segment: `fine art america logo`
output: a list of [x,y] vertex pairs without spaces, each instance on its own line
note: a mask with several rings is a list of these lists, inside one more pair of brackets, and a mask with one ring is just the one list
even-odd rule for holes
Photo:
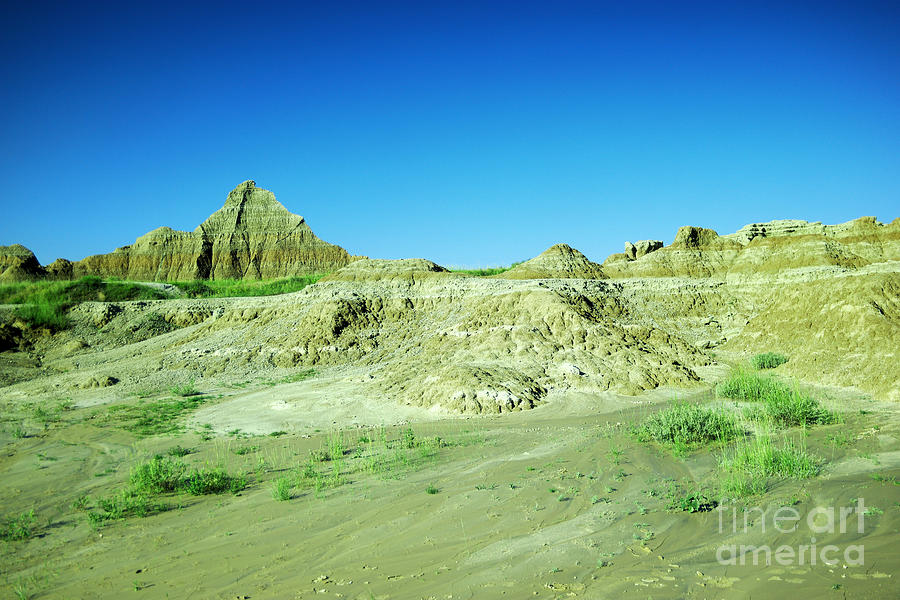
[[834,507],[819,506],[804,514],[792,507],[785,506],[768,510],[759,507],[745,508],[718,506],[718,534],[754,533],[772,535],[801,532],[809,534],[809,543],[793,546],[784,544],[776,545],[722,544],[717,548],[716,557],[719,564],[731,566],[751,565],[755,566],[776,564],[783,566],[806,565],[834,565],[859,566],[864,565],[864,546],[860,544],[841,546],[833,544],[817,545],[815,536],[853,533],[864,534],[866,510],[864,498],[858,498],[855,505]]

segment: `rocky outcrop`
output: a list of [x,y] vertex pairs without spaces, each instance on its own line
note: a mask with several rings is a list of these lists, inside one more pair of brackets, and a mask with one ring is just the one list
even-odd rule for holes
[[600,265],[589,260],[579,251],[565,244],[555,244],[536,257],[522,263],[507,271],[495,277],[503,279],[539,279],[562,278],[593,279],[604,279],[605,275]]
[[640,255],[636,246],[632,252],[626,243],[626,254],[612,254],[602,265],[609,277],[710,277],[722,279],[735,279],[786,272],[797,269],[831,267],[841,269],[857,269],[871,264],[900,259],[900,218],[885,226],[873,217],[863,217],[846,223],[831,226],[799,220],[780,220],[746,225],[733,234],[720,236],[713,230],[700,227],[680,227],[671,245]]
[[158,228],[138,238],[134,244],[120,248],[109,254],[92,256],[72,264],[72,277],[91,275],[138,280],[169,281],[207,279],[268,279],[329,271],[341,268],[355,259],[341,247],[327,243],[316,237],[303,218],[290,212],[278,202],[272,192],[256,187],[254,181],[245,181],[230,192],[223,206],[192,232],[177,231],[167,227]]
[[19,244],[14,244],[9,246],[0,246],[0,282],[8,282],[34,280],[44,277],[46,273],[31,250]]
[[63,258],[59,258],[45,267],[47,278],[55,280],[69,280],[73,278],[73,262]]
[[321,281],[362,281],[385,280],[402,280],[413,281],[427,277],[434,274],[443,273],[449,273],[449,271],[433,262],[425,259],[401,259],[397,260],[377,259],[361,259],[326,277]]
[[663,242],[658,240],[642,240],[635,243],[625,242],[625,249],[624,256],[626,260],[634,260],[661,248],[664,246]]

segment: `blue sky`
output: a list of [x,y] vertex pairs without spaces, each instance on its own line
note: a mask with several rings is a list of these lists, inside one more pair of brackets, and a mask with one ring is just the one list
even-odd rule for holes
[[833,223],[871,214],[888,223],[900,214],[900,4],[896,3],[458,2],[335,2],[253,5],[246,3],[5,3],[0,69],[0,175],[4,181],[0,244],[24,243],[44,262],[110,251],[161,225],[191,230],[222,205],[228,191],[247,178],[272,191],[288,209],[304,216],[319,236],[359,254],[385,258],[425,257],[446,265],[486,266],[530,258],[554,243],[565,241],[599,262],[628,240],[655,238],[671,242],[678,225],[702,225],[726,234],[752,221],[797,218]]

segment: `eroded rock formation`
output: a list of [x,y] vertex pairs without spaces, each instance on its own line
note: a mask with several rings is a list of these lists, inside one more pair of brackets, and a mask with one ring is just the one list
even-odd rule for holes
[[90,256],[77,262],[60,259],[42,268],[31,251],[20,245],[0,247],[0,280],[11,281],[46,278],[63,280],[86,276],[113,277],[142,281],[172,281],[206,279],[270,279],[337,270],[356,259],[341,247],[323,241],[314,234],[303,218],[290,212],[278,202],[272,192],[256,187],[254,181],[245,181],[230,192],[224,205],[192,232],[177,231],[167,227],[160,227],[138,238],[134,244],[120,248],[108,254]]

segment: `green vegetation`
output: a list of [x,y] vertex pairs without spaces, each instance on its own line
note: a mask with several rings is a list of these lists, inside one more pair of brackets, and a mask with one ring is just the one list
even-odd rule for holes
[[668,510],[694,513],[697,512],[708,512],[718,506],[718,502],[711,497],[708,492],[699,487],[692,485],[683,486],[674,483],[670,486],[666,496],[668,500],[667,507]]
[[280,501],[287,501],[291,499],[291,491],[292,487],[291,480],[287,477],[280,477],[273,481],[272,491],[273,499]]
[[176,396],[186,398],[184,397],[188,397],[200,395],[200,392],[195,388],[193,379],[187,383],[174,386],[170,389],[171,393]]
[[803,479],[815,476],[819,471],[817,459],[791,440],[784,441],[781,446],[774,445],[770,436],[766,435],[755,438],[752,442],[741,444],[720,458],[719,465],[723,473],[720,478],[723,493],[739,497],[751,496],[765,492],[768,478],[775,477],[797,479]]
[[156,494],[174,492],[180,485],[187,467],[183,462],[157,455],[151,460],[141,464],[131,471],[130,484],[135,491]]
[[782,364],[788,362],[788,358],[782,354],[770,352],[758,354],[751,358],[751,365],[756,369],[769,369],[777,367]]
[[122,489],[110,496],[98,500],[96,510],[87,513],[90,522],[96,526],[106,521],[122,519],[130,517],[144,517],[164,512],[172,508],[166,503],[153,502],[148,494],[138,492],[132,489]]
[[[33,327],[61,331],[69,326],[68,310],[79,303],[89,301],[110,302],[169,299],[169,295],[159,289],[133,282],[110,280],[105,281],[96,276],[86,276],[74,281],[41,281],[0,284],[0,304],[12,304],[21,305],[14,314]],[[262,281],[223,280],[180,282],[171,283],[193,298],[206,298],[274,295],[299,291],[317,281],[328,273]]]
[[837,416],[820,405],[818,401],[795,386],[791,386],[774,378],[741,369],[734,369],[726,380],[716,386],[717,395],[737,400],[762,403],[762,407],[752,407],[746,411],[746,415],[753,420],[763,420],[777,426],[789,427],[805,425],[834,423]]
[[205,298],[263,296],[282,294],[295,292],[315,283],[329,273],[316,274],[269,280],[255,281],[233,280],[213,280],[182,282],[171,282],[192,298]]
[[713,442],[726,442],[740,435],[740,429],[732,416],[724,411],[707,409],[694,404],[674,400],[666,409],[651,416],[633,430],[634,435],[642,442],[656,442],[670,446],[677,453]]
[[35,535],[36,517],[33,509],[26,513],[22,513],[15,517],[4,519],[0,525],[0,540],[7,541],[20,541],[30,539]]
[[435,486],[433,484],[428,486],[425,490],[427,494],[433,495],[439,493],[439,489]]
[[372,430],[369,435],[357,436],[357,444],[349,444],[343,432],[337,431],[331,433],[326,437],[323,447],[311,452],[306,462],[296,467],[295,487],[302,489],[313,489],[317,494],[326,489],[339,487],[349,482],[352,475],[366,473],[392,478],[400,477],[407,470],[418,467],[426,461],[435,458],[439,449],[449,445],[439,437],[421,438],[410,428],[399,430],[397,438],[389,439],[386,429]]
[[472,276],[483,277],[491,276],[506,272],[519,265],[525,261],[513,262],[509,267],[491,267],[476,269],[463,269],[451,268],[451,272],[461,273]]
[[185,448],[180,445],[176,445],[168,450],[167,453],[169,456],[176,457],[183,457],[192,453],[194,451],[190,448]]
[[[98,500],[96,510],[88,513],[89,520],[96,525],[107,521],[136,516],[143,517],[169,510],[172,506],[153,500],[159,495],[179,493],[194,495],[220,494],[227,492],[237,493],[247,486],[246,477],[230,475],[222,468],[197,468],[190,470],[182,461],[156,454],[151,460],[141,463],[131,471],[128,488],[119,490],[110,496]],[[85,498],[82,503],[85,508],[88,502]]]
[[316,370],[312,368],[306,368],[308,369],[303,369],[291,375],[289,375],[279,380],[278,379],[278,383],[293,383],[305,380],[310,378],[316,375]]
[[75,281],[52,281],[20,282],[0,285],[0,304],[14,304],[23,305],[15,311],[17,316],[33,327],[43,327],[56,331],[64,329],[69,325],[67,311],[76,304],[88,301],[113,302],[132,300],[148,300],[169,298],[164,292],[150,287],[130,282],[112,281],[104,281],[98,277],[87,276]]
[[248,482],[245,476],[231,476],[223,468],[205,468],[192,470],[181,482],[180,489],[192,495],[200,495],[219,494],[227,492],[238,493],[247,487]]
[[141,436],[145,436],[180,432],[184,429],[180,422],[180,418],[185,414],[198,408],[210,398],[209,396],[192,396],[181,398],[160,399],[152,401],[141,400],[134,404],[126,404],[110,405],[106,409],[95,412],[91,418],[93,423],[101,426],[108,425],[113,425]]

